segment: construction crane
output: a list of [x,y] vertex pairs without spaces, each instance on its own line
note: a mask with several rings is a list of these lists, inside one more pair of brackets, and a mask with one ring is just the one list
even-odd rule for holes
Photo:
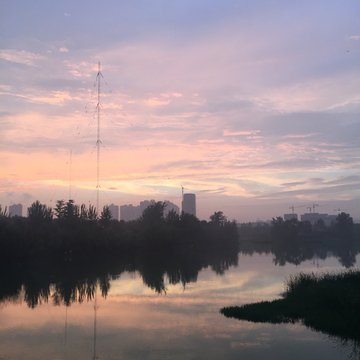
[[321,206],[318,204],[313,203],[312,207],[313,209],[313,213],[315,213],[315,207],[317,206]]
[[298,206],[294,207],[294,206],[289,207],[289,209],[292,209],[292,213],[294,214],[294,209],[299,208],[305,207],[307,205],[301,205],[303,206]]
[[[306,207],[308,210],[309,208],[310,214],[311,212],[315,213],[315,211],[316,207],[320,207],[327,206],[329,205],[321,205],[313,203],[313,204],[308,206],[304,206],[302,207]],[[312,208],[312,211],[311,210]]]

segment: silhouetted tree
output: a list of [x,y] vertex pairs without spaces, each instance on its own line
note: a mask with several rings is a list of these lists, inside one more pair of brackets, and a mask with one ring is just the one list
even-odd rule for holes
[[284,223],[284,219],[281,217],[275,217],[277,218],[272,218],[271,223],[271,225],[275,228],[280,228]]
[[170,210],[166,216],[166,222],[173,225],[179,222],[180,218],[179,214],[173,209],[171,210]]
[[55,207],[54,212],[58,220],[59,219],[63,219],[65,216],[65,201],[63,200],[58,200]]
[[277,218],[272,218],[271,223],[271,232],[273,236],[277,238],[281,236],[282,236],[282,229],[284,222],[283,218],[281,217],[275,217]]
[[314,225],[314,229],[317,230],[325,230],[325,224],[324,220],[320,218],[320,219],[317,220]]
[[300,225],[298,220],[294,218],[284,221],[282,217],[276,217],[278,218],[273,218],[271,222],[272,230],[271,228],[272,236],[273,234],[275,240],[282,241],[295,240],[297,237],[300,231],[301,226]]
[[96,221],[98,217],[96,208],[92,205],[89,205],[88,211],[87,214],[87,220],[91,222],[95,222]]
[[0,217],[9,217],[10,215],[7,210],[7,206],[6,205],[4,210],[2,210],[2,206],[0,203]]
[[74,204],[74,200],[71,199],[66,202],[63,200],[58,200],[55,207],[54,211],[56,216],[60,221],[61,224],[71,228],[72,227],[76,225],[80,220],[80,213],[79,206]]
[[102,211],[101,214],[99,222],[101,226],[105,227],[105,228],[109,226],[112,218],[112,215],[109,206],[105,205],[107,206],[104,206]]
[[140,219],[143,223],[150,225],[154,225],[163,222],[164,218],[164,211],[167,203],[159,201],[149,206],[145,209],[144,210]]
[[312,228],[313,230],[312,224],[307,220],[303,221],[301,221],[299,225],[300,225],[300,233],[304,235],[310,235],[312,232]]
[[180,224],[182,228],[186,229],[190,232],[196,231],[197,232],[201,229],[199,220],[196,216],[192,214],[186,213],[183,211],[182,210],[180,217]]
[[37,200],[28,208],[28,217],[31,223],[35,225],[39,225],[42,223],[47,222],[51,222],[51,221],[53,217],[53,213],[52,208],[42,204]]
[[339,236],[342,238],[351,238],[354,223],[353,222],[353,218],[348,214],[344,212],[342,212],[336,217],[335,222],[335,227],[337,231]]
[[82,204],[80,208],[80,220],[83,222],[88,220],[88,211],[89,213],[88,209],[87,209],[85,204]]
[[224,215],[222,211],[217,211],[219,212],[214,212],[214,214],[210,216],[210,221],[214,224],[218,226],[224,226],[227,221],[227,219],[225,215]]
[[66,222],[71,222],[71,223],[78,220],[80,218],[79,207],[79,206],[74,204],[74,200],[71,200],[71,199],[65,204],[64,211],[64,218],[68,221]]
[[35,252],[42,251],[48,242],[51,237],[51,226],[52,222],[53,214],[52,208],[42,204],[37,200],[28,208],[28,219],[30,223],[30,227],[31,231],[26,237],[26,246],[24,243],[27,252]]

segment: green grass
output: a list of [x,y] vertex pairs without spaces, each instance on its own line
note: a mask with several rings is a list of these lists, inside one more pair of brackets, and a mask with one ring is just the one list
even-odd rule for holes
[[256,322],[285,323],[294,323],[299,322],[317,331],[321,331],[330,335],[338,336],[344,339],[360,340],[360,269],[351,269],[346,271],[334,272],[328,272],[320,274],[308,273],[301,273],[291,276],[285,282],[285,291],[281,294],[282,299],[232,307],[223,308],[219,311],[227,317]]

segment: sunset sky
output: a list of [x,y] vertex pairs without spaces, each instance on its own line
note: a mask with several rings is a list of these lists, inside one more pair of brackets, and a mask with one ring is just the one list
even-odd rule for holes
[[0,203],[3,207],[21,202],[25,208],[37,199],[52,207],[57,200],[73,198],[76,203],[96,204],[97,68],[101,61],[101,123],[100,204],[137,204],[144,199],[169,200],[181,206],[181,187],[197,196],[197,216],[207,220],[213,212],[221,210],[231,219],[246,221],[265,220],[291,212],[290,206],[303,206],[295,210],[298,214],[308,212],[306,205],[319,204],[315,211],[334,215],[339,208],[360,220],[360,2],[356,0],[338,1],[328,0],[296,1],[275,0],[233,1],[219,0],[67,1],[12,0],[0,4],[0,95],[0,135]]

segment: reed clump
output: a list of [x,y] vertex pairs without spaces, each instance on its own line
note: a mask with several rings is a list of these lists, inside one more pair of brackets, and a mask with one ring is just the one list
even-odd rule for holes
[[289,301],[313,307],[318,307],[322,306],[336,310],[340,310],[346,307],[346,311],[355,310],[360,307],[360,270],[352,268],[346,271],[328,272],[319,274],[309,273],[300,273],[289,277],[285,282],[285,291],[281,294],[283,298]]
[[301,273],[291,276],[285,280],[284,291],[281,295],[282,299],[278,299],[271,301],[265,301],[258,303],[224,308],[219,311],[226,316],[254,322],[287,323],[299,322],[315,330],[342,337],[342,338],[360,340],[360,270],[352,268],[344,271],[332,272],[325,272],[320,274],[310,273]]

